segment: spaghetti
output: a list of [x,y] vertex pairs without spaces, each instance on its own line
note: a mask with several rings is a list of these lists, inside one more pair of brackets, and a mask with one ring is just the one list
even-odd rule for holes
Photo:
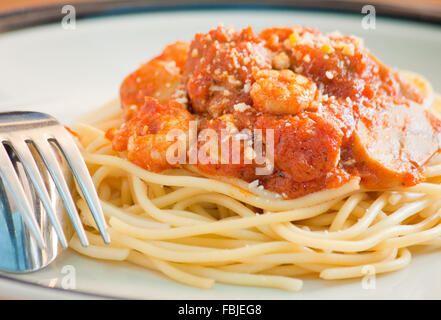
[[[238,285],[258,286],[297,291],[302,288],[302,281],[296,277],[316,273],[321,279],[341,279],[363,277],[367,266],[372,266],[377,274],[399,270],[408,265],[411,259],[409,247],[416,245],[441,245],[441,204],[439,200],[441,171],[436,161],[425,169],[427,181],[407,189],[397,188],[384,191],[370,191],[361,189],[357,178],[340,187],[317,192],[294,200],[282,200],[256,195],[235,185],[204,177],[189,170],[174,169],[162,174],[149,172],[124,159],[111,148],[111,142],[104,137],[105,130],[121,120],[120,103],[116,101],[71,125],[80,137],[79,141],[100,197],[113,243],[107,247],[98,235],[93,219],[84,200],[78,196],[77,204],[84,224],[91,228],[87,234],[93,246],[83,249],[75,235],[70,244],[71,248],[85,255],[98,259],[126,261],[157,271],[178,282],[201,288],[210,288],[216,282]],[[261,208],[265,213],[257,215],[250,207]],[[438,99],[433,107],[440,107],[441,103]]]
[[[362,277],[366,274],[366,265],[377,274],[396,271],[410,264],[412,245],[441,245],[441,185],[441,157],[436,153],[411,177],[393,173],[405,182],[384,186],[382,181],[373,187],[372,180],[363,175],[365,168],[358,168],[357,174],[346,175],[340,182],[309,190],[291,193],[291,197],[280,196],[278,186],[270,183],[274,188],[260,188],[234,175],[213,175],[212,171],[193,165],[163,167],[163,163],[142,163],[128,154],[131,150],[115,148],[115,139],[119,139],[113,128],[125,128],[127,119],[134,119],[137,107],[132,108],[123,102],[135,98],[122,95],[123,101],[117,100],[81,118],[71,126],[78,136],[78,142],[97,189],[108,224],[112,242],[110,246],[106,246],[97,234],[95,223],[84,200],[78,191],[77,204],[84,224],[89,228],[87,234],[92,245],[83,249],[75,235],[70,242],[70,247],[84,255],[99,259],[126,261],[157,271],[178,282],[201,288],[210,288],[217,282],[237,285],[266,287],[297,291],[303,287],[302,276],[314,274],[323,279],[342,279]],[[419,76],[409,73],[404,76],[422,92],[421,106],[430,107],[435,115],[441,109],[441,100],[433,95],[429,84]],[[175,112],[174,106],[164,109],[151,101],[145,101],[166,112]],[[172,126],[179,127],[183,124],[172,114]],[[277,68],[285,63],[283,55],[274,61]],[[206,111],[215,119],[219,108]],[[241,113],[248,107],[235,103]],[[175,58],[175,65],[179,67],[185,62]],[[192,109],[202,108],[203,104],[193,103]],[[302,103],[297,104],[297,108],[310,108]],[[354,49],[351,43],[342,50]],[[166,50],[161,57],[172,54]],[[157,94],[158,101],[166,98]],[[149,90],[156,84],[149,83]],[[191,50],[189,56],[197,56]]]

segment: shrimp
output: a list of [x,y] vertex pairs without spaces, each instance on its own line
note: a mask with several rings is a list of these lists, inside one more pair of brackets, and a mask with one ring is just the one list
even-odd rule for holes
[[281,71],[275,70],[260,70],[254,74],[255,81],[252,86],[250,93],[254,106],[258,111],[272,113],[294,114],[309,109],[312,105],[318,94],[317,88],[314,82],[305,77],[290,70],[286,69]]
[[179,167],[180,163],[171,163],[167,157],[167,151],[172,144],[177,143],[178,137],[169,140],[168,133],[172,130],[179,130],[187,137],[189,122],[193,117],[186,109],[183,105],[174,100],[170,100],[167,105],[160,103],[158,99],[147,97],[144,104],[139,110],[133,118],[127,121],[119,128],[112,128],[107,131],[106,137],[112,141],[113,149],[120,152],[127,151],[127,156],[130,161],[150,171],[159,172],[172,167]]
[[120,97],[122,106],[126,119],[132,118],[144,103],[147,96],[156,98],[161,103],[167,103],[171,96],[180,88],[182,77],[182,69],[187,58],[188,50],[188,44],[184,42],[177,42],[166,47],[161,55],[144,64],[125,78],[120,88]]

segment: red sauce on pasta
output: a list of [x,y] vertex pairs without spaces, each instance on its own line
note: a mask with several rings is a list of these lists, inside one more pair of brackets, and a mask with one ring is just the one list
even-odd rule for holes
[[[258,184],[287,198],[293,198],[324,189],[338,187],[354,176],[360,177],[363,185],[369,188],[382,188],[414,185],[421,180],[421,167],[440,149],[440,122],[423,107],[423,95],[415,86],[401,78],[399,74],[383,64],[366,49],[360,39],[335,33],[324,34],[316,30],[302,27],[268,28],[257,34],[251,28],[235,31],[221,26],[207,33],[198,33],[190,43],[177,42],[168,46],[161,55],[144,64],[125,79],[119,92],[126,122],[119,128],[110,129],[106,135],[112,141],[114,150],[127,152],[129,160],[148,170],[157,172],[183,164],[167,162],[166,152],[176,140],[167,138],[167,133],[174,128],[188,132],[190,121],[198,121],[198,133],[210,128],[219,134],[218,146],[226,141],[221,141],[221,130],[231,133],[223,140],[232,141],[247,129],[248,139],[253,139],[253,130],[261,129],[264,146],[269,138],[264,132],[272,128],[274,145],[273,169],[269,174],[257,175],[255,169],[263,166],[247,148],[246,139],[240,142],[240,162],[233,163],[231,151],[225,162],[195,164],[200,171],[209,175],[233,177]],[[203,143],[198,141],[197,150],[203,149]]]

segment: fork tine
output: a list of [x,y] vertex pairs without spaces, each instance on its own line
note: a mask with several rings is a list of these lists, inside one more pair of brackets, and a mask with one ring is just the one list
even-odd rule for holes
[[54,182],[63,202],[76,232],[81,243],[86,248],[89,244],[85,231],[83,227],[77,210],[66,182],[58,160],[56,157],[55,151],[49,141],[44,138],[40,139],[33,139],[31,142],[36,148],[40,155]]
[[75,142],[68,132],[64,128],[60,127],[60,129],[57,133],[57,137],[61,139],[55,139],[55,142],[65,157],[72,171],[91,212],[103,239],[105,243],[110,244],[110,237],[106,227],[106,222],[104,216],[96,190],[87,168],[83,160],[80,156],[81,154]]
[[36,165],[34,157],[24,139],[18,137],[15,139],[11,136],[9,141],[11,145],[29,176],[42,203],[54,227],[59,239],[60,243],[63,248],[67,248],[68,244],[61,225],[59,220],[56,215],[54,210],[51,204],[51,201],[39,170]]
[[12,196],[19,207],[19,211],[21,215],[40,248],[46,248],[41,231],[35,217],[31,206],[26,195],[22,185],[11,162],[10,158],[3,144],[4,143],[0,143],[0,174],[3,179],[5,184],[9,187]]

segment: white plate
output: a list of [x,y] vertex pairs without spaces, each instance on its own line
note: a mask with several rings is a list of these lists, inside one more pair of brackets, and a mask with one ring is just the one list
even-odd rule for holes
[[[216,27],[219,22],[239,28],[250,25],[258,30],[268,26],[300,24],[319,28],[324,31],[338,30],[345,34],[353,34],[365,38],[366,45],[382,60],[393,67],[412,70],[426,76],[432,83],[436,91],[441,92],[441,30],[439,26],[376,17],[376,30],[363,30],[361,26],[362,16],[332,13],[316,13],[304,11],[251,10],[243,11],[199,11],[192,11],[147,13],[82,20],[77,21],[76,30],[65,30],[58,24],[32,28],[0,35],[0,111],[29,109],[48,112],[67,124],[73,119],[115,97],[122,79],[142,62],[159,53],[165,45],[178,39],[189,40],[194,33]],[[54,264],[40,272],[24,275],[1,274],[14,280],[0,279],[0,298],[68,298],[85,297],[71,292],[46,288],[75,283],[77,291],[99,295],[130,298],[174,299],[353,299],[372,299],[441,298],[441,252],[434,250],[415,256],[408,268],[395,273],[379,276],[375,282],[375,289],[362,289],[362,281],[341,281],[305,280],[303,292],[293,293],[270,289],[239,287],[217,284],[210,290],[192,288],[175,283],[156,273],[123,263],[105,263],[80,256],[68,250]]]

